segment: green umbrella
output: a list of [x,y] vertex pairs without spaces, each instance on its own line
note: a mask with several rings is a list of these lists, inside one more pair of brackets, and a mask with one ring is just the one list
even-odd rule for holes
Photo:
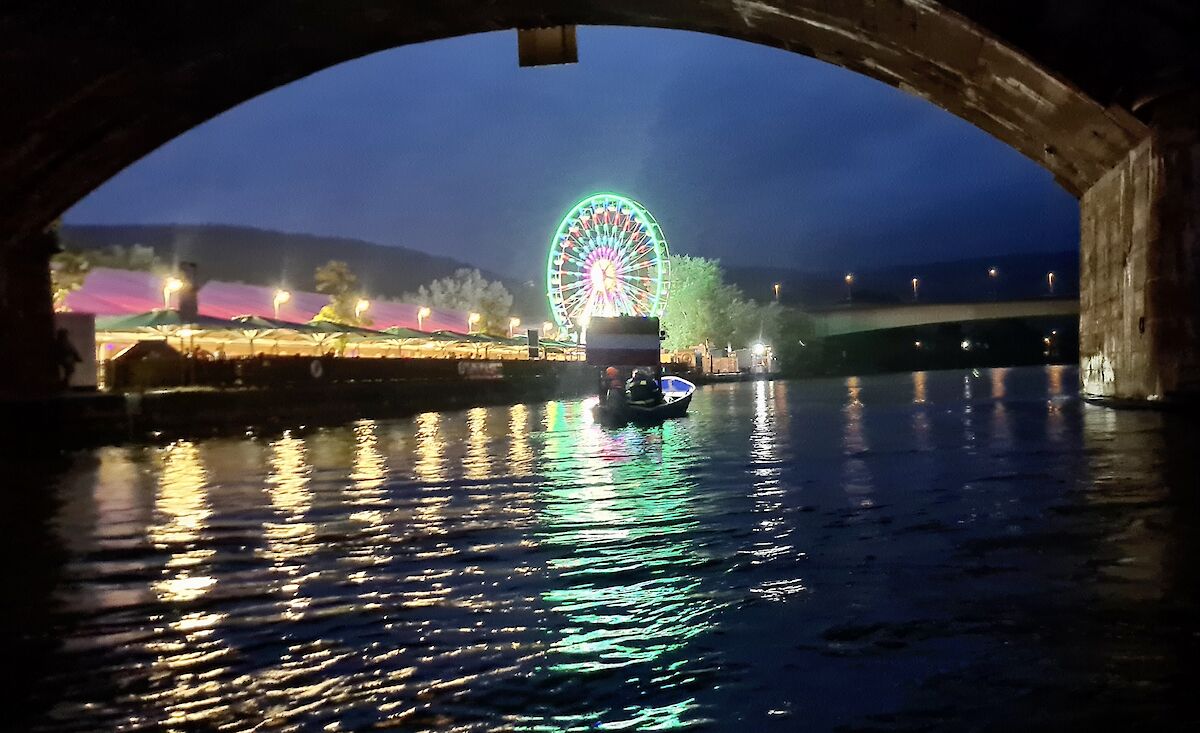
[[450,337],[432,332],[428,332],[397,326],[386,328],[381,332],[390,336],[404,340],[410,339],[414,340],[433,341],[447,341],[454,340]]
[[340,334],[364,337],[378,337],[381,333],[380,331],[344,324],[321,320],[314,320],[306,324],[309,328],[311,333],[319,333],[335,335]]
[[313,324],[293,322],[277,319],[273,319],[255,315],[241,315],[230,320],[237,325],[239,330],[263,333],[274,331],[291,331],[304,334],[315,333],[327,333],[322,329],[314,328]]
[[492,338],[482,334],[468,334],[447,330],[434,331],[434,335],[443,337],[442,340],[451,340],[462,343],[493,343]]
[[233,330],[233,324],[229,321],[209,316],[199,315],[193,318],[183,318],[177,310],[163,309],[155,309],[147,312],[123,316],[113,316],[98,318],[96,322],[96,330],[101,331],[132,332],[145,330],[164,331],[173,331],[184,327],[199,330]]

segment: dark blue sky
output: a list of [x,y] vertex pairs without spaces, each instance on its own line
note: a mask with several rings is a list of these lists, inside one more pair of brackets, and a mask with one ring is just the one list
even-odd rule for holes
[[1078,205],[1044,170],[987,134],[921,100],[861,76],[798,55],[717,37],[643,29],[580,28],[577,66],[517,69],[514,32],[488,34],[392,50],[333,68],[245,103],[159,149],[80,202],[64,218],[71,223],[232,223],[284,230],[357,237],[451,256],[518,277],[537,278],[543,266],[547,239],[567,207],[593,190],[619,191],[643,202],[661,223],[675,252],[720,258],[729,263],[835,270],[1076,247]]

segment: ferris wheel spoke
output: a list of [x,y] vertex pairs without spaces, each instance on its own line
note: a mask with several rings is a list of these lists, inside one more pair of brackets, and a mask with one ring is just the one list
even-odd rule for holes
[[627,266],[639,265],[641,263],[646,263],[651,265],[655,264],[656,257],[654,248],[649,248],[645,253],[636,253],[628,261]]
[[586,266],[586,261],[579,257],[572,254],[569,254],[564,251],[563,255],[562,255],[565,260],[575,263],[581,266]]
[[653,293],[649,291],[632,284],[626,283],[622,283],[621,292],[629,297],[634,298],[648,302],[653,299]]
[[628,283],[623,283],[623,289],[629,293],[650,299],[654,297],[654,291],[648,288],[643,287],[636,283]]
[[560,289],[564,291],[586,287],[587,283],[586,279],[580,278],[561,284]]
[[564,310],[573,311],[576,306],[591,301],[593,297],[592,292],[585,289],[578,291],[573,295],[562,300]]

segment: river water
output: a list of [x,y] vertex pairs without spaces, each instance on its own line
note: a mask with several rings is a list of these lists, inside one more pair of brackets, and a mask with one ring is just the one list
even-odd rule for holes
[[1079,401],[1074,368],[1051,367],[717,385],[698,391],[690,417],[655,428],[602,429],[579,401],[487,408],[268,435],[96,449],[58,460],[10,460],[2,524],[10,592],[4,649],[21,703],[8,721],[33,730],[180,729],[357,730],[378,725],[407,730],[641,730],[689,727],[717,730],[988,730],[1132,727],[1195,729],[1194,676],[1200,650],[1196,423],[1152,412],[1115,411]]

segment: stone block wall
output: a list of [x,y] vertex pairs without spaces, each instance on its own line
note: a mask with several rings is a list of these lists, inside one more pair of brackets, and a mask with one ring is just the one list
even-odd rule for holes
[[[1081,303],[1080,348],[1082,389],[1086,396],[1127,400],[1189,400],[1200,396],[1200,216],[1200,118],[1178,113],[1180,104],[1158,113],[1151,134],[1081,197]],[[1194,109],[1190,101],[1182,109]]]

